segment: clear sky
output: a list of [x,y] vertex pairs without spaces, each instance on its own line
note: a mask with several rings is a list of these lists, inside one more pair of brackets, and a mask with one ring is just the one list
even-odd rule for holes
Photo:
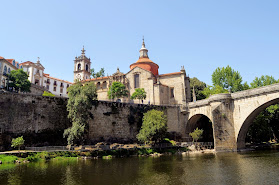
[[1,10],[0,21],[1,25],[0,34],[0,56],[7,58],[13,58],[20,62],[29,61],[35,62],[39,56],[47,74],[49,72],[51,76],[66,80],[73,81],[74,57],[79,55],[84,44],[87,56],[91,58],[91,66],[97,70],[104,66],[105,73],[111,75],[119,67],[121,72],[128,72],[130,64],[136,62],[139,56],[139,51],[141,47],[142,37],[144,35],[146,46],[149,51],[149,58],[160,66],[159,74],[178,72],[183,64],[189,77],[195,77],[211,85],[211,74],[218,67],[223,67],[229,65],[234,69],[240,72],[244,81],[251,82],[256,76],[269,75],[279,78],[279,0],[236,0],[230,1],[218,0],[156,0],[142,0],[138,1],[126,0],[96,1],[90,0],[86,1],[82,0],[17,0],[2,0],[0,4]]

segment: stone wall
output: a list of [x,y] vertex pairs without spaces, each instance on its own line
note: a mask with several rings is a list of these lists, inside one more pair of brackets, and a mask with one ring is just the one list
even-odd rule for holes
[[[1,151],[1,146],[7,148],[10,144],[11,138],[23,135],[28,146],[53,145],[65,145],[66,141],[63,137],[63,130],[71,126],[71,124],[67,117],[68,112],[66,111],[67,98],[50,97],[46,97],[27,94],[5,93],[0,93],[0,149]],[[89,120],[89,130],[87,138],[87,144],[94,143],[100,141],[123,142],[134,142],[142,124],[143,113],[147,112],[148,110],[155,109],[164,111],[168,118],[168,131],[173,133],[177,136],[183,136],[185,117],[180,111],[180,107],[172,106],[160,106],[111,102],[101,101],[96,101],[91,111],[93,115],[93,119]]]

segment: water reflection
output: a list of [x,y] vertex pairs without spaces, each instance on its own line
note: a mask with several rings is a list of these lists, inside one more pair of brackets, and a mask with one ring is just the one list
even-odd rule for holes
[[277,184],[279,181],[279,152],[266,152],[234,153],[203,154],[199,155],[173,156],[164,156],[156,158],[148,157],[118,158],[120,159],[104,160],[100,159],[96,160],[80,160],[60,161],[56,160],[48,162],[23,164],[18,165],[0,166],[0,184],[47,184],[61,184],[65,185],[82,184],[156,184],[164,185],[165,184]]

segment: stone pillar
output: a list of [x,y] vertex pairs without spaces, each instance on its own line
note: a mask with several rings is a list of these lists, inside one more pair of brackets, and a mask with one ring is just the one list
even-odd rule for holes
[[234,102],[232,98],[231,99],[231,94],[220,94],[216,95],[209,96],[209,100],[212,112],[213,131],[214,137],[214,144],[216,152],[221,151],[235,151],[237,150],[237,146],[235,137],[234,122],[233,116]]

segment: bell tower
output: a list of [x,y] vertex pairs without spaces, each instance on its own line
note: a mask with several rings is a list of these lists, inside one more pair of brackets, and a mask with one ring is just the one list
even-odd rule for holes
[[74,64],[74,82],[79,81],[90,79],[91,72],[90,74],[91,65],[90,58],[87,58],[85,55],[85,50],[83,45],[82,53],[79,57],[75,57]]

